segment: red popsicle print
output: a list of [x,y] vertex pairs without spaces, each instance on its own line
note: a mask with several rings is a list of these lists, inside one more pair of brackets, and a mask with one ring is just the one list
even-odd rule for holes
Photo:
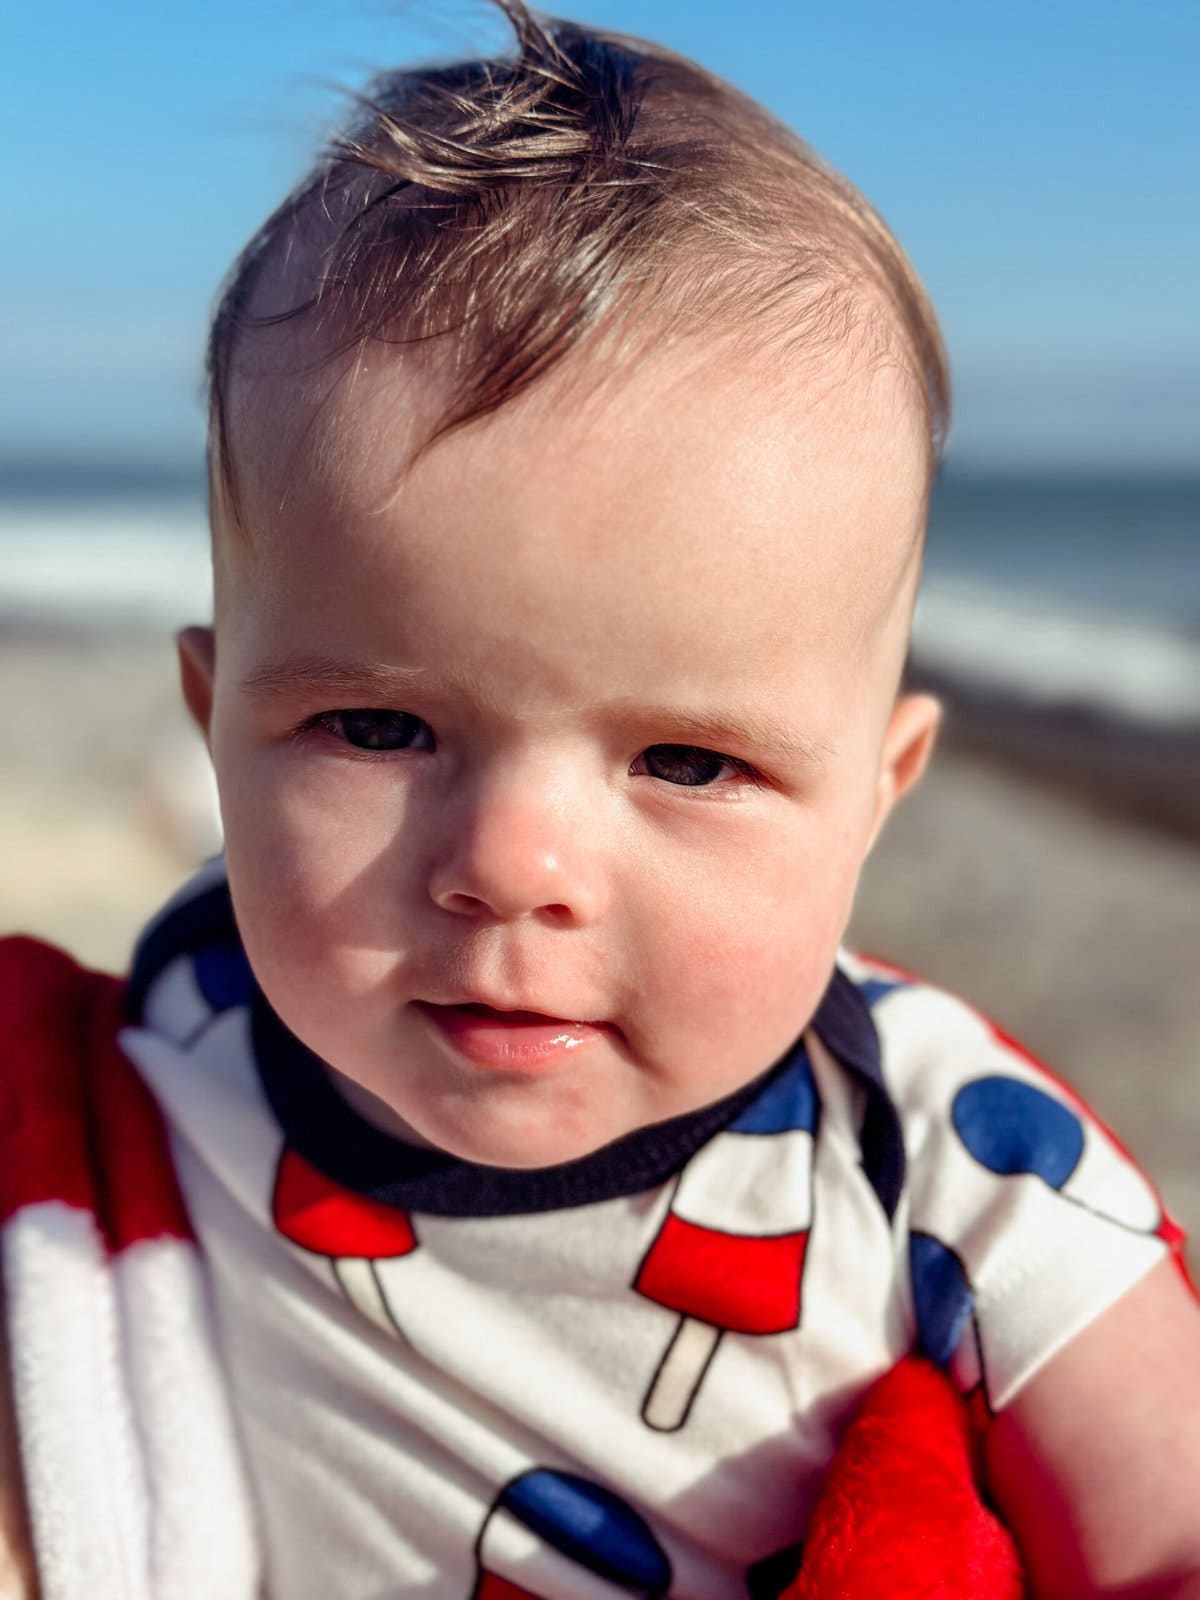
[[408,1215],[338,1184],[324,1175],[295,1150],[285,1146],[277,1169],[272,1205],[275,1230],[306,1251],[329,1257],[334,1274],[346,1298],[363,1314],[386,1331],[403,1336],[379,1279],[376,1261],[406,1256],[416,1250],[418,1242]]
[[687,1221],[671,1211],[642,1265],[634,1286],[641,1294],[680,1313],[680,1320],[644,1401],[642,1416],[648,1425],[662,1432],[681,1428],[725,1330],[754,1335],[782,1333],[799,1325],[801,1283],[808,1238],[807,1229],[763,1238],[725,1233]]
[[671,1432],[684,1424],[725,1331],[757,1336],[786,1332],[800,1324],[801,1288],[811,1214],[812,1146],[817,1117],[816,1091],[807,1057],[801,1052],[736,1121],[702,1148],[680,1175],[667,1216],[641,1264],[633,1286],[640,1293],[681,1317],[647,1390],[641,1414],[648,1427]]

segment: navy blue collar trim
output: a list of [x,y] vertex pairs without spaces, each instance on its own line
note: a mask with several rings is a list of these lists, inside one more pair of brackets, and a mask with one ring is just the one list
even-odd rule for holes
[[866,1093],[866,1105],[859,1136],[863,1169],[889,1220],[893,1220],[906,1175],[906,1159],[901,1122],[883,1075],[880,1044],[866,997],[846,973],[837,967],[812,1024],[820,1038]]
[[191,955],[207,947],[241,947],[227,882],[223,879],[178,904],[170,904],[144,931],[135,951],[125,1002],[128,1013],[136,1019],[141,1016],[149,987],[173,960],[182,955]]
[[[263,1089],[288,1143],[329,1178],[374,1200],[409,1211],[448,1216],[516,1215],[588,1204],[651,1190],[670,1179],[705,1142],[734,1120],[804,1053],[800,1040],[757,1079],[717,1103],[634,1132],[579,1160],[539,1169],[506,1169],[467,1162],[441,1151],[410,1145],[383,1132],[360,1116],[336,1090],[325,1064],[286,1028],[254,984],[251,1001],[254,1054]],[[904,1182],[904,1149],[898,1116],[884,1083],[878,1038],[864,994],[837,968],[810,1025],[865,1092],[866,1108],[860,1137],[863,1169],[890,1220]],[[139,1015],[151,981],[176,957],[205,950],[241,950],[227,886],[222,881],[170,910],[147,930],[135,957],[127,1001],[132,1015]]]

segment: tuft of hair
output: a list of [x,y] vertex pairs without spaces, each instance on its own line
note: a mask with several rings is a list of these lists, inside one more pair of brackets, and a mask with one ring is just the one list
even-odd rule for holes
[[237,506],[227,407],[231,378],[254,331],[303,320],[326,360],[376,340],[434,359],[448,382],[448,404],[426,444],[495,410],[535,382],[592,332],[608,327],[658,341],[701,331],[739,329],[783,349],[831,347],[857,337],[873,358],[905,369],[927,428],[932,479],[949,422],[949,379],[942,340],[928,296],[896,239],[870,204],[799,137],[749,98],[694,63],[649,43],[535,15],[519,0],[494,0],[513,26],[513,56],[381,74],[356,101],[357,117],[245,247],[226,278],[212,325],[208,351],[211,460]]

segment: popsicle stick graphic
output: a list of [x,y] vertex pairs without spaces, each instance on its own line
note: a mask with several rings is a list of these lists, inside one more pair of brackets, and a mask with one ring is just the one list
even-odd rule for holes
[[782,1333],[800,1324],[802,1278],[812,1214],[812,1158],[819,1103],[808,1057],[800,1048],[751,1105],[697,1153],[680,1174],[667,1216],[641,1264],[633,1285],[639,1293],[679,1314],[679,1321],[644,1397],[641,1416],[657,1432],[682,1428],[726,1330],[751,1335]]
[[379,1279],[376,1262],[409,1255],[419,1244],[407,1214],[341,1186],[316,1169],[293,1148],[284,1147],[277,1169],[272,1202],[273,1219],[277,1232],[306,1251],[329,1257],[334,1275],[345,1297],[364,1315],[386,1331],[403,1337]]
[[476,1543],[477,1573],[471,1600],[539,1600],[544,1595],[573,1594],[583,1600],[613,1600],[620,1594],[655,1600],[668,1593],[672,1574],[669,1559],[643,1517],[611,1491],[574,1474],[537,1466],[506,1483],[488,1513]]

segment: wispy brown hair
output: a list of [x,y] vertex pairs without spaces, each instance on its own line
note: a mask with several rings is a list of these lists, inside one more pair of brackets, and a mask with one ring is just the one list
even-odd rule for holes
[[[538,379],[593,330],[620,325],[668,339],[675,333],[740,328],[770,344],[813,349],[851,338],[907,371],[928,431],[930,473],[938,461],[948,420],[949,383],[942,341],[931,305],[907,258],[881,218],[857,190],[764,109],[704,69],[655,45],[533,15],[520,0],[497,0],[517,36],[513,57],[383,73],[359,99],[358,119],[253,237],[230,270],[212,326],[208,356],[213,466],[236,499],[226,403],[240,348],[254,330],[299,317],[318,330],[326,354],[381,340],[429,354],[449,381],[449,403],[427,443],[500,407]],[[283,284],[287,303],[271,304]]]

